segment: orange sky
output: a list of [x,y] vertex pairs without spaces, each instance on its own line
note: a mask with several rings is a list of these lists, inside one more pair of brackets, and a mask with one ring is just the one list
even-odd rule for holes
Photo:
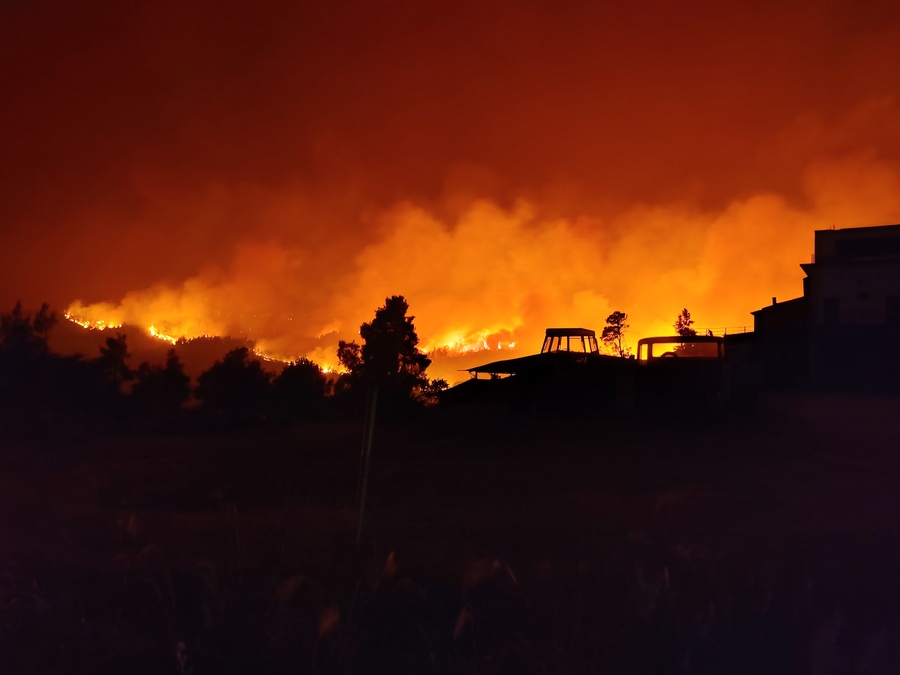
[[900,6],[891,2],[758,2],[739,10],[725,3],[471,2],[139,2],[49,2],[0,4],[0,191],[0,306],[102,302],[134,322],[169,321],[175,329],[251,333],[280,353],[308,352],[315,337],[333,330],[349,337],[389,294],[406,294],[424,345],[487,334],[536,349],[545,325],[574,324],[597,328],[613,308],[630,312],[634,337],[668,328],[685,305],[702,327],[750,325],[752,308],[799,294],[814,229],[900,222]]

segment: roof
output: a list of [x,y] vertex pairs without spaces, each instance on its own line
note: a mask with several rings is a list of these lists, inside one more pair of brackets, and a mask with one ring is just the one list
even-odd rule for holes
[[819,230],[815,230],[815,232],[850,232],[864,234],[875,232],[880,233],[888,233],[892,231],[900,232],[900,224],[887,224],[885,225],[855,227],[851,227],[834,229],[832,228]]
[[683,343],[696,343],[723,342],[723,337],[719,336],[702,335],[686,336],[675,335],[673,336],[663,336],[643,338],[639,340],[639,345],[644,344],[649,344],[670,343],[674,344]]
[[515,374],[521,370],[523,366],[527,366],[530,360],[537,356],[543,356],[539,354],[537,355],[532,355],[511,359],[497,361],[467,369],[468,373],[482,373],[510,375]]
[[626,361],[620,357],[591,353],[571,352],[563,351],[534,354],[512,359],[497,361],[467,369],[467,372],[475,374],[480,373],[510,375],[545,372],[561,368],[566,369],[574,365],[580,367],[586,363],[602,363]]
[[802,297],[794,298],[789,300],[776,302],[756,310],[750,311],[751,315],[765,314],[766,313],[786,311],[790,311],[804,307],[807,301],[806,297],[800,296]]
[[546,328],[546,337],[578,336],[581,337],[590,337],[595,336],[595,331],[591,329],[581,328]]

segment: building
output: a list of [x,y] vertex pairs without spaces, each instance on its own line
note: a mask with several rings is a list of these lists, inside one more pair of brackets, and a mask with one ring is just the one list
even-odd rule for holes
[[841,326],[866,327],[900,326],[900,225],[817,231],[815,235],[815,253],[811,263],[800,265],[808,277],[804,281],[804,297],[808,300],[814,326],[822,327]]
[[764,380],[770,387],[803,385],[828,389],[900,389],[900,225],[815,231],[815,253],[810,263],[800,265],[805,274],[802,297],[769,306],[753,312],[757,360],[762,366]]

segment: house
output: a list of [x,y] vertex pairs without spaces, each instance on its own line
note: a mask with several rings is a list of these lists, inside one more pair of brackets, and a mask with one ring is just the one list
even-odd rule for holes
[[763,369],[763,376],[769,386],[809,385],[814,388],[837,389],[897,389],[900,381],[900,225],[882,226],[815,231],[815,251],[810,262],[800,265],[805,274],[802,297],[768,306],[753,312],[756,356]]

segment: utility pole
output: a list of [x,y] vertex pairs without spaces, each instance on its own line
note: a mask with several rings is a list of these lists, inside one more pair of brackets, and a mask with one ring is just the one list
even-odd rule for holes
[[371,452],[378,391],[377,386],[369,386],[367,393],[364,422],[364,430],[360,461],[358,481],[357,498],[358,517],[355,542],[358,550],[361,542],[362,531],[367,493],[367,489],[371,459]]

